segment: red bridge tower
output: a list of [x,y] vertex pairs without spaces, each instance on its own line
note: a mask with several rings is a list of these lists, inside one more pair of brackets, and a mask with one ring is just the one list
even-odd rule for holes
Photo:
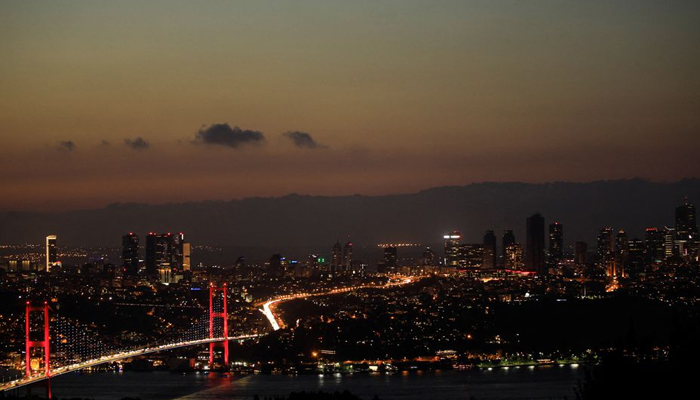
[[[209,302],[210,306],[209,313],[209,338],[214,338],[214,322],[215,318],[222,318],[223,322],[223,337],[224,339],[221,345],[224,349],[224,362],[227,367],[229,363],[228,331],[227,310],[227,287],[225,282],[222,287],[218,287],[210,286],[209,295]],[[214,295],[221,292],[223,301],[223,312],[214,312]],[[209,363],[212,367],[214,363],[214,349],[216,344],[214,342],[210,342],[209,357]]]
[[[31,359],[30,354],[32,348],[43,348],[44,352],[44,368],[46,377],[50,377],[50,357],[49,324],[49,307],[47,302],[44,302],[43,306],[32,306],[28,300],[26,303],[26,350],[25,354],[26,374],[27,377],[31,377]],[[30,314],[33,312],[43,312],[43,319],[44,325],[43,340],[32,341],[30,337]]]

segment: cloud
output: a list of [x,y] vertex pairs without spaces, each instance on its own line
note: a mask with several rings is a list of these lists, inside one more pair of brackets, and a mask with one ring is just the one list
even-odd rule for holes
[[69,151],[73,151],[77,148],[74,142],[70,140],[66,141],[59,141],[58,146],[59,150]]
[[130,148],[136,150],[142,150],[147,149],[150,147],[150,143],[142,138],[141,137],[137,137],[133,139],[128,139],[128,138],[124,140],[124,144]]
[[235,125],[232,129],[227,122],[222,124],[214,124],[207,126],[202,126],[197,132],[195,136],[195,143],[201,143],[215,145],[220,145],[235,148],[247,144],[259,144],[265,142],[265,138],[262,132],[250,130],[244,130]]
[[313,139],[309,133],[298,131],[291,131],[283,134],[286,137],[291,140],[296,147],[315,149],[327,148],[328,147],[317,142]]

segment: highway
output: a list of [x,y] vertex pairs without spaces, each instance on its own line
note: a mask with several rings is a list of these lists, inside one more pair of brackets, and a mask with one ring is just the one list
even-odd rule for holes
[[409,284],[424,278],[424,276],[412,276],[410,277],[394,278],[384,285],[363,285],[338,288],[321,292],[291,294],[277,297],[261,303],[263,308],[259,310],[265,315],[274,331],[278,330],[284,327],[284,323],[275,313],[275,306],[287,301],[298,299],[331,295],[349,292],[364,289],[384,289]]

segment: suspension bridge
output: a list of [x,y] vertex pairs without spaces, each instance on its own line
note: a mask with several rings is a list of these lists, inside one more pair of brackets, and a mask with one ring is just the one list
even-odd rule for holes
[[[98,335],[87,326],[76,323],[60,316],[53,319],[53,327],[49,326],[51,309],[47,302],[39,306],[26,302],[25,345],[25,376],[0,383],[0,392],[18,388],[64,374],[153,353],[194,346],[209,345],[209,365],[213,368],[215,360],[214,348],[223,347],[223,365],[229,365],[229,350],[228,345],[230,341],[241,341],[258,338],[262,334],[253,334],[230,336],[228,324],[227,289],[225,284],[221,287],[209,286],[209,310],[186,331],[169,339],[160,340],[155,343],[124,349],[115,349],[97,340]],[[284,327],[282,320],[275,314],[275,306],[290,300],[344,293],[365,289],[384,289],[409,284],[424,278],[426,276],[414,276],[410,277],[392,277],[387,283],[379,285],[373,284],[357,285],[310,293],[301,293],[284,295],[256,304],[268,320],[273,330],[278,330]],[[32,331],[31,320],[42,320],[43,332]]]
[[[115,349],[100,341],[97,336],[89,327],[59,316],[52,319],[48,315],[52,311],[47,301],[39,306],[26,302],[25,331],[25,372],[23,377],[0,383],[0,392],[25,386],[53,377],[80,370],[153,353],[194,346],[209,345],[209,365],[213,368],[215,360],[215,348],[223,348],[223,365],[229,365],[229,341],[241,341],[256,338],[258,334],[230,336],[228,327],[227,288],[225,284],[220,287],[210,286],[209,291],[209,307],[207,312],[187,330],[179,333],[168,339],[162,339],[154,343],[126,349]],[[32,330],[32,322],[42,321],[42,331]]]

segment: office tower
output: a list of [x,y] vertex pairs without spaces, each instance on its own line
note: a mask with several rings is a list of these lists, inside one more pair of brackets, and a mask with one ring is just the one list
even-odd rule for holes
[[46,236],[45,261],[45,268],[46,272],[50,272],[51,268],[57,265],[57,247],[56,249],[57,241],[57,235],[52,235]]
[[551,265],[557,265],[563,258],[563,225],[558,222],[549,225],[549,257]]
[[183,255],[184,237],[184,233],[169,234],[168,253],[169,262],[174,271],[181,272],[183,271]]
[[605,265],[608,259],[612,257],[614,253],[614,239],[613,230],[612,227],[600,228],[597,239],[597,251],[598,263],[601,265]]
[[665,259],[665,243],[664,234],[657,227],[646,228],[645,236],[646,264],[655,264],[662,263]]
[[504,260],[506,269],[518,271],[523,270],[524,266],[523,257],[523,246],[519,243],[512,243],[506,247],[506,255]]
[[684,204],[677,207],[675,211],[676,223],[675,227],[676,231],[676,246],[678,249],[679,254],[685,257],[696,257],[700,243],[700,238],[698,234],[698,230],[695,206],[687,201],[686,199]]
[[384,248],[384,256],[383,263],[385,267],[393,267],[397,266],[397,248],[392,246],[388,246]]
[[644,270],[646,255],[646,249],[644,241],[636,238],[628,240],[628,259],[626,271],[627,275],[635,279],[637,279]]
[[182,269],[184,271],[190,271],[191,269],[191,244],[187,242],[183,242],[182,258],[183,256]]
[[342,269],[345,271],[352,271],[352,259],[353,245],[350,241],[346,242],[343,248],[342,259]]
[[586,265],[587,261],[587,242],[577,241],[575,244],[575,263],[578,265]]
[[331,272],[335,272],[339,271],[342,263],[342,247],[338,239],[333,248],[331,257],[330,270]]
[[688,203],[687,198],[684,204],[677,207],[676,206],[675,215],[676,222],[675,227],[678,238],[682,240],[689,240],[693,239],[697,240],[698,236],[698,230],[695,207],[692,203]]
[[664,234],[664,248],[665,258],[669,258],[673,257],[676,253],[676,232],[675,228],[664,227],[663,236]]
[[539,274],[546,274],[544,246],[545,239],[544,220],[543,216],[539,212],[526,219],[526,238],[525,261],[525,266],[528,270],[537,272]]
[[146,255],[145,259],[146,263],[146,270],[149,275],[151,275],[157,272],[156,257],[156,251],[158,236],[155,232],[149,232],[146,236]]
[[487,230],[483,238],[483,269],[494,269],[497,264],[497,246],[496,244],[497,240],[493,230]]
[[444,248],[445,266],[455,267],[459,267],[459,258],[461,235],[459,231],[454,231],[451,233],[443,236],[444,242]]
[[435,254],[433,250],[429,247],[428,248],[427,246],[422,255],[422,258],[421,265],[426,266],[430,266],[435,265]]
[[617,234],[615,238],[615,269],[612,275],[619,278],[627,276],[626,270],[629,258],[629,242],[628,237],[624,229],[620,229]]
[[504,230],[504,232],[502,238],[502,257],[504,261],[504,265],[505,265],[505,261],[507,257],[506,250],[510,245],[516,243],[514,234],[512,230]]
[[159,234],[151,232],[146,235],[146,270],[149,275],[154,275],[158,273],[158,269],[163,268],[170,268],[172,272],[183,272],[184,257],[183,253],[184,245],[184,234],[180,233],[175,234],[169,233]]
[[133,277],[137,275],[139,270],[139,237],[131,232],[122,236],[122,266],[127,277]]
[[484,247],[480,244],[462,244],[459,249],[459,267],[465,269],[478,269],[482,267],[484,259]]

